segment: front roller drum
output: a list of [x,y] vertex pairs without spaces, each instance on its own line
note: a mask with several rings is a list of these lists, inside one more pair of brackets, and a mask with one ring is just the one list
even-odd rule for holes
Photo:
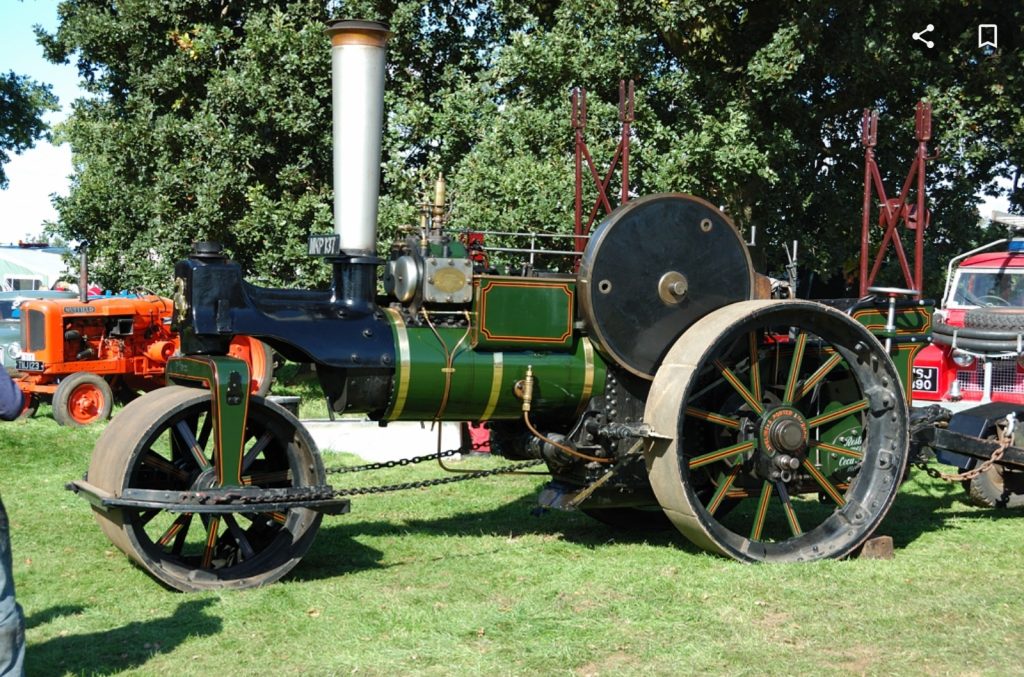
[[[183,591],[256,587],[276,581],[293,568],[309,548],[321,522],[321,514],[303,506],[267,512],[192,513],[149,507],[120,507],[104,510],[94,506],[94,514],[107,538],[152,576],[171,588]],[[108,426],[96,443],[88,474],[88,483],[116,497],[131,489],[174,492],[211,490],[217,488],[210,391],[171,385],[152,392],[130,403]],[[292,415],[274,403],[253,396],[249,402],[241,473],[243,486],[276,489],[325,485],[325,471],[312,439]]]
[[644,418],[654,431],[645,451],[651,484],[663,510],[684,535],[703,549],[749,562],[806,561],[847,556],[869,538],[887,513],[897,493],[908,459],[908,412],[905,396],[892,362],[874,336],[843,313],[810,301],[746,301],[723,307],[697,322],[676,341],[654,378]]

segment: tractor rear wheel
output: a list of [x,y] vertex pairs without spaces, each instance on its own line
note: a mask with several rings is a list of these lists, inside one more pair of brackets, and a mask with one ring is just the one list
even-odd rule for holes
[[113,402],[113,394],[110,386],[105,379],[95,374],[87,372],[76,372],[63,379],[57,387],[52,400],[53,416],[59,425],[74,427],[84,427],[110,418]]
[[251,394],[263,397],[269,393],[272,385],[274,370],[274,352],[267,344],[255,338],[241,335],[235,337],[230,344],[228,354],[249,364],[252,381]]
[[[272,513],[200,514],[153,509],[118,509],[93,511],[107,538],[152,576],[167,586],[182,591],[258,587],[277,580],[293,568],[309,548],[321,522],[321,514],[303,507]],[[97,440],[88,474],[88,481],[118,497],[127,489],[196,491],[215,486],[215,457],[212,436],[211,398],[209,391],[170,385],[147,394],[126,406]],[[250,400],[246,426],[242,481],[249,486],[276,488],[321,485],[325,483],[324,467],[313,441],[294,417],[274,403],[255,397]]]
[[23,404],[22,411],[20,415],[21,418],[31,418],[35,416],[38,410],[39,403],[39,399],[36,395],[23,393]]
[[654,431],[646,450],[649,478],[659,502],[672,522],[699,547],[743,561],[800,561],[845,557],[863,543],[883,520],[896,495],[908,459],[908,409],[894,365],[874,336],[842,312],[808,301],[746,301],[726,306],[699,320],[676,341],[655,375],[644,418]]

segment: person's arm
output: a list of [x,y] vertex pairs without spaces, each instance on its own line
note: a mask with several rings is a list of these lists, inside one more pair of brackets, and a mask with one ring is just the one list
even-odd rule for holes
[[5,369],[0,368],[0,419],[5,420],[12,420],[18,417],[22,411],[23,401],[22,392],[13,381]]

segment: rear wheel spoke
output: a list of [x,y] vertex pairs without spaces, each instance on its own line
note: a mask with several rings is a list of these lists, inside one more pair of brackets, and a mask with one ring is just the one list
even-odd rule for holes
[[255,460],[267,447],[272,440],[272,436],[269,431],[263,434],[244,456],[241,466],[242,474],[246,471]]
[[763,484],[754,518],[753,526],[751,530],[750,539],[757,542],[761,539],[766,518],[769,503],[772,493],[772,484],[766,481]]
[[809,394],[816,385],[824,380],[827,375],[843,360],[839,353],[834,353],[810,376],[805,380],[796,397],[797,402],[808,394]]
[[212,430],[212,415],[205,415],[197,438],[197,442],[200,448],[205,450]]
[[177,533],[171,551],[173,555],[180,557],[183,551],[189,530],[192,523],[192,513],[185,513],[184,516],[186,518],[184,525]]
[[740,422],[738,417],[710,412],[696,407],[686,407],[685,412],[686,415],[720,425],[727,428],[739,429]]
[[789,494],[784,483],[780,482],[775,482],[776,490],[780,498],[788,525],[793,536],[800,536],[803,532],[798,519]]
[[759,415],[764,411],[763,404],[749,391],[732,370],[727,367],[719,360],[715,360],[714,364],[725,380],[740,396],[755,413]]
[[287,469],[282,470],[253,473],[242,478],[243,485],[248,485],[265,487],[289,481],[291,477],[291,471]]
[[210,464],[187,422],[184,419],[175,424],[173,430],[177,435],[179,442],[191,453],[192,457],[200,468],[202,470],[209,468]]
[[213,556],[218,540],[218,535],[221,518],[215,515],[209,517],[207,521],[207,536],[202,559],[202,568],[207,569],[211,568],[213,563]]
[[178,467],[164,457],[149,449],[141,455],[140,460],[142,464],[158,471],[180,482],[187,482],[191,474]]
[[183,531],[187,532],[188,526],[191,520],[192,513],[184,513],[175,518],[171,525],[156,541],[159,546],[165,547]]
[[805,458],[803,461],[803,467],[837,506],[841,507],[845,505],[845,500],[835,485],[832,484],[815,466],[810,460]]
[[783,404],[790,405],[794,403],[796,392],[796,388],[803,361],[807,339],[807,332],[800,332],[798,335],[794,345],[794,349],[785,389],[783,400]]
[[812,446],[821,450],[824,451],[852,458],[859,460],[863,459],[863,451],[820,441],[812,441]]
[[229,531],[234,538],[239,547],[242,556],[241,560],[243,561],[251,559],[255,556],[255,552],[245,533],[240,527],[232,514],[225,514],[224,520],[228,527]]
[[690,469],[695,469],[708,464],[727,459],[733,456],[753,450],[755,445],[755,441],[748,440],[702,455],[690,459],[689,464]]
[[860,412],[868,408],[870,402],[866,399],[862,399],[834,410],[807,419],[808,427],[812,429],[838,420],[850,415]]
[[750,360],[750,369],[751,391],[752,395],[758,402],[762,401],[762,393],[760,365],[759,337],[757,332],[749,332],[748,337]]
[[718,481],[718,485],[715,492],[712,496],[707,505],[708,514],[714,515],[720,506],[740,472],[741,466],[738,464],[731,468],[727,474],[719,475]]

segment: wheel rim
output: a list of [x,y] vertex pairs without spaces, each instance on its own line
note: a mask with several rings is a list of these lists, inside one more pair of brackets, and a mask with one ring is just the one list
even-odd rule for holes
[[[96,512],[105,533],[121,549],[155,577],[173,588],[186,591],[230,587],[253,587],[277,580],[294,566],[312,543],[321,515],[307,509],[294,509],[281,513],[240,513],[205,515],[158,510],[122,509],[109,513]],[[213,458],[209,392],[170,386],[148,394],[131,403],[117,416],[97,443],[89,475],[90,481],[116,495],[128,488],[171,490],[199,490],[216,486]],[[323,467],[308,436],[282,408],[254,397],[250,402],[242,476],[245,484],[267,488],[323,484]],[[154,411],[164,412],[147,420]]]
[[103,392],[95,385],[91,383],[84,383],[75,387],[71,392],[68,398],[68,413],[72,420],[81,425],[87,425],[95,421],[100,417],[105,405],[105,397]]
[[815,303],[756,301],[732,305],[709,316],[681,338],[664,362],[669,367],[654,380],[648,414],[660,432],[673,425],[674,439],[652,445],[651,480],[660,503],[680,530],[701,547],[746,561],[791,561],[845,556],[872,534],[894,499],[907,457],[907,410],[895,371],[880,345],[866,330],[842,314]]

